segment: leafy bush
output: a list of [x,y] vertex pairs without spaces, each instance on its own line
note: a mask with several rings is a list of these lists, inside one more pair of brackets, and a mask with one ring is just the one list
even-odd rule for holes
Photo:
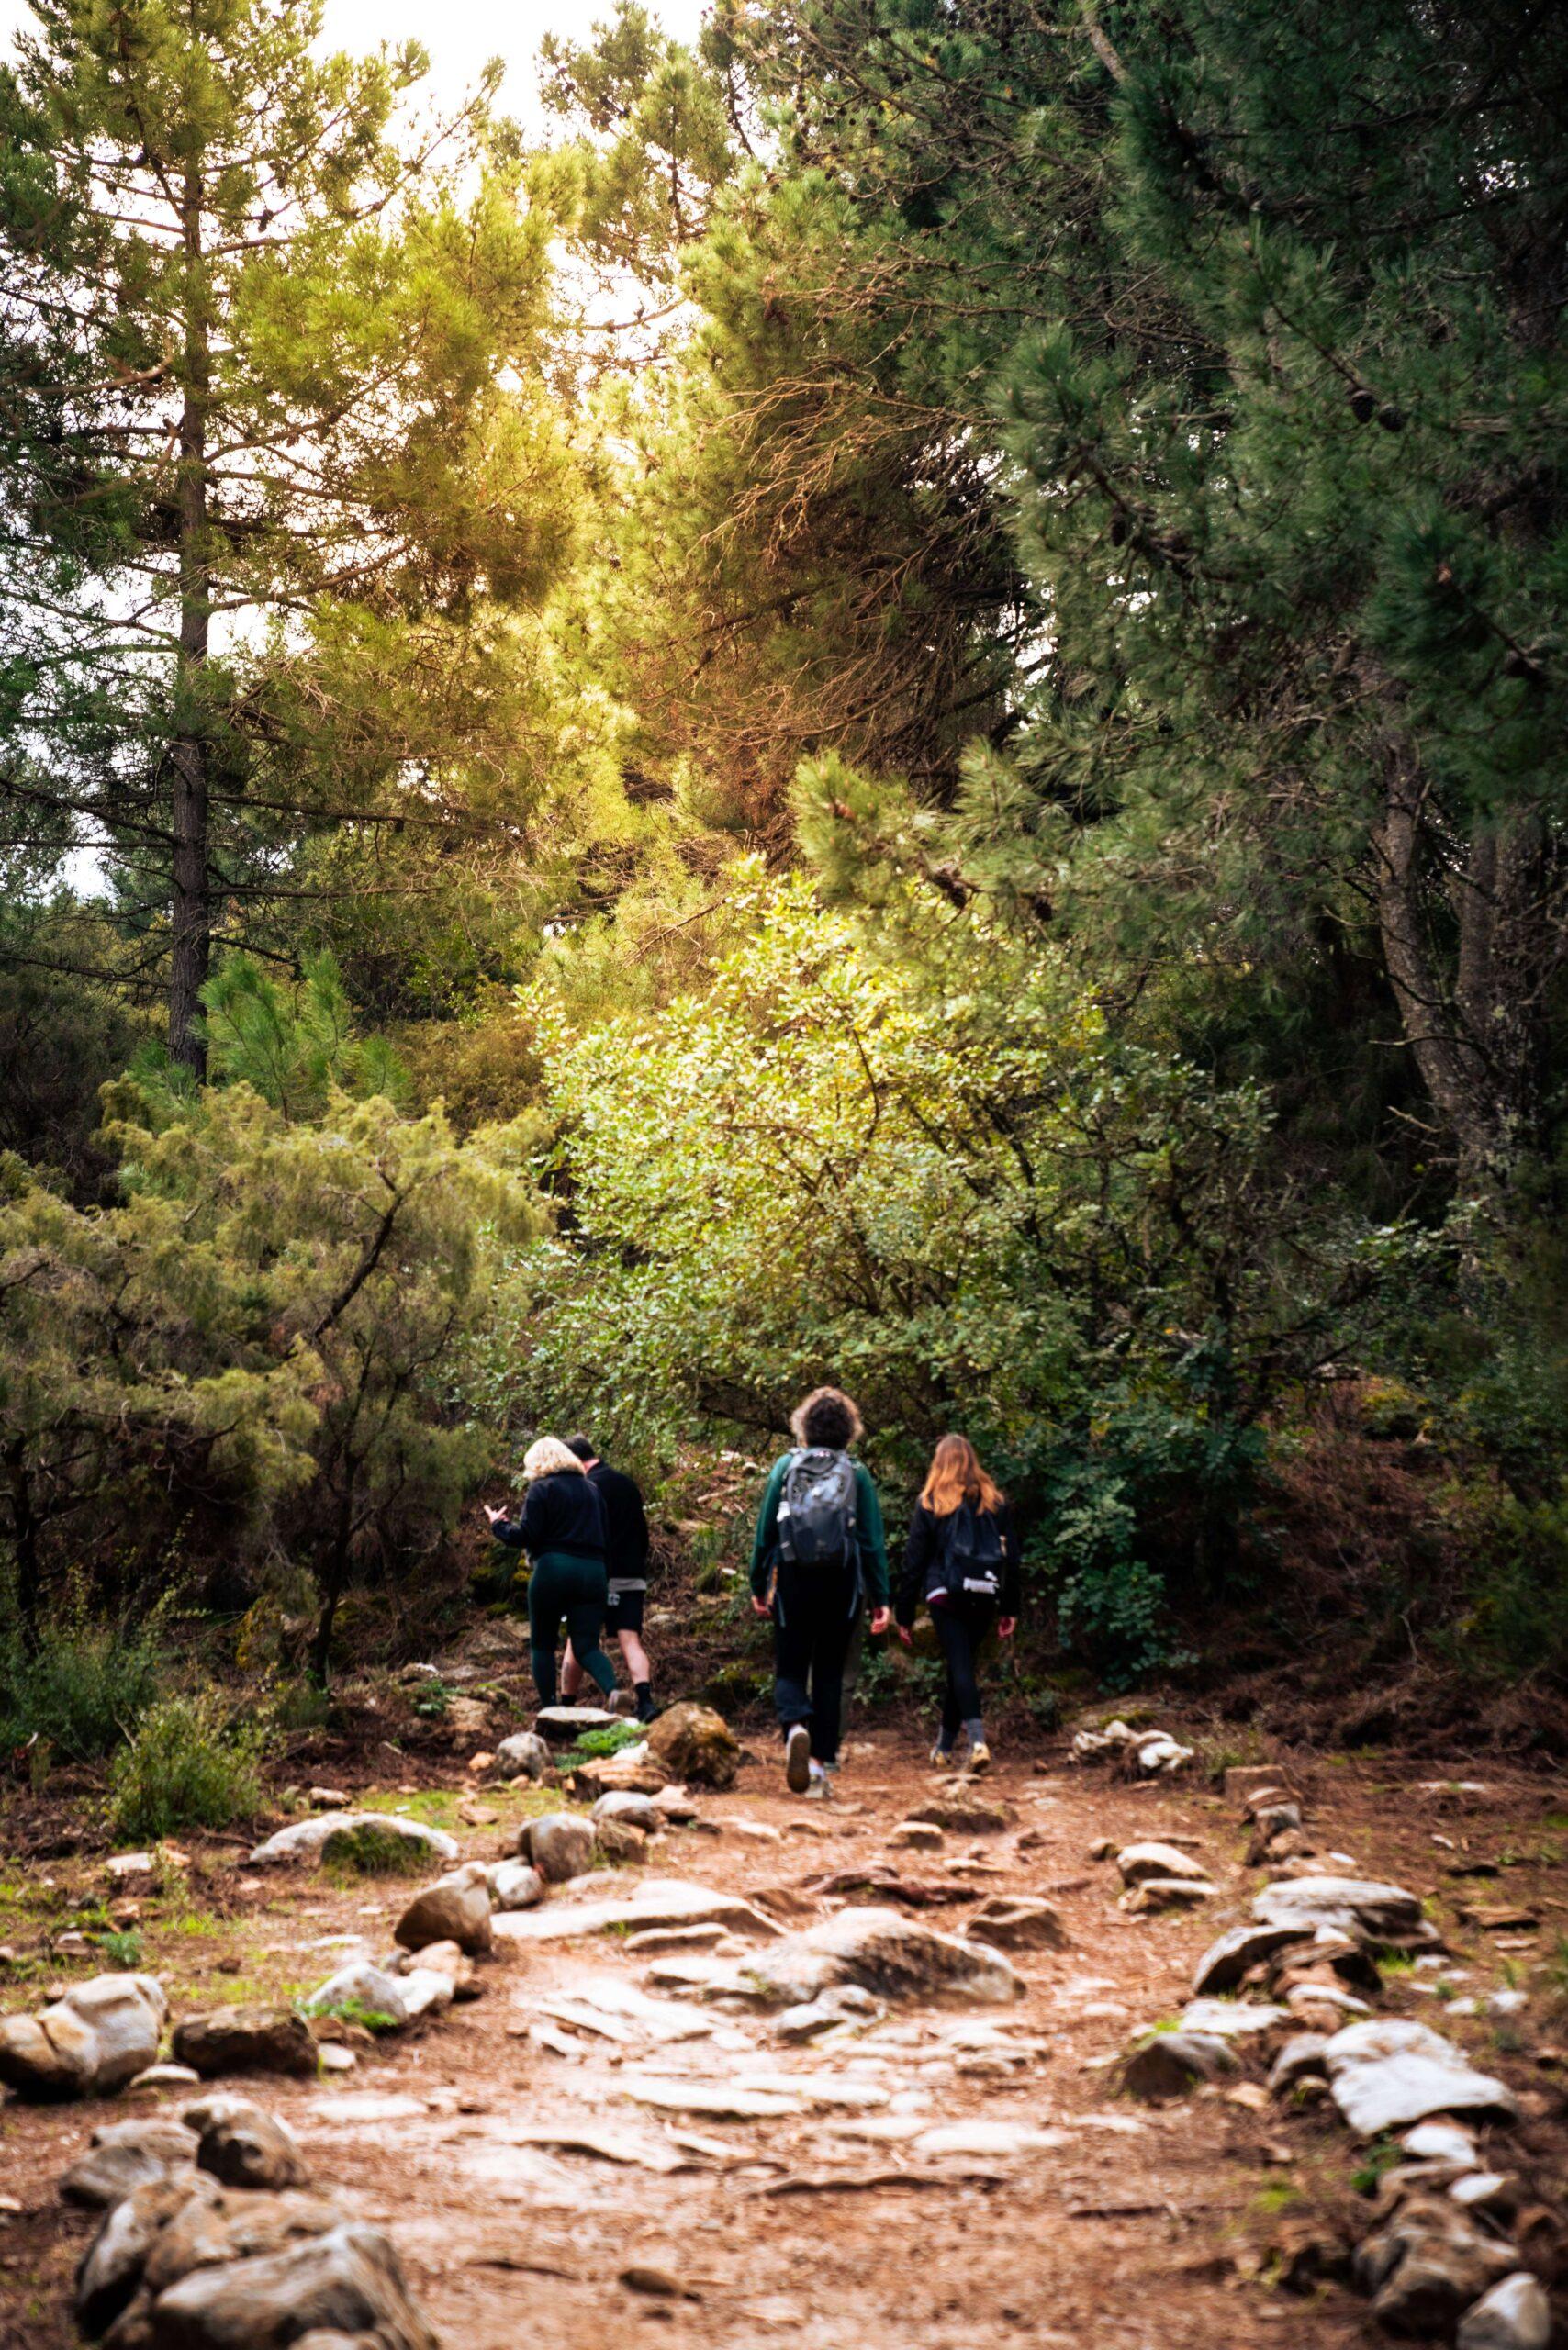
[[172,1697],[150,1707],[134,1737],[114,1756],[110,1768],[110,1820],[117,1837],[151,1841],[190,1828],[221,1829],[258,1812],[264,1797],[259,1768],[266,1746],[265,1733],[258,1725],[237,1722],[217,1693]]
[[30,1653],[23,1640],[19,1624],[8,1615],[0,1625],[0,1748],[13,1750],[34,1740],[67,1762],[93,1761],[108,1752],[132,1730],[158,1694],[163,1661],[155,1628],[129,1628],[91,1622],[79,1604],[66,1606],[63,1620],[43,1628]]

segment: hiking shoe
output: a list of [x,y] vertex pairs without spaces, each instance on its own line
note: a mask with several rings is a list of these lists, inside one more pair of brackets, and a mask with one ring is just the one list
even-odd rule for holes
[[787,1785],[791,1792],[798,1795],[806,1793],[811,1781],[810,1731],[804,1723],[796,1723],[789,1729],[785,1744]]
[[952,1769],[953,1762],[952,1751],[945,1749],[939,1744],[935,1744],[930,1752],[930,1763],[934,1768],[945,1770]]
[[990,1769],[992,1758],[989,1746],[983,1740],[973,1743],[970,1750],[969,1767],[971,1774],[977,1775],[982,1774]]

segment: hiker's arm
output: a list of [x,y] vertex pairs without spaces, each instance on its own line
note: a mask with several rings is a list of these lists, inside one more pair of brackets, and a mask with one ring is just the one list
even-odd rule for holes
[[864,1576],[874,1610],[885,1610],[889,1605],[890,1580],[881,1508],[876,1487],[867,1469],[857,1463],[858,1499],[857,1537]]
[[1021,1550],[1011,1506],[1002,1511],[1001,1533],[1002,1549],[1003,1570],[1000,1599],[1000,1614],[1002,1618],[1015,1621],[1019,1613],[1021,1592]]
[[750,1573],[751,1588],[755,1598],[764,1598],[777,1545],[777,1523],[778,1505],[788,1460],[786,1455],[776,1463],[770,1474],[757,1517]]
[[929,1558],[933,1531],[932,1521],[927,1511],[917,1504],[911,1520],[897,1596],[896,1619],[904,1629],[913,1628],[923,1593],[924,1574]]
[[492,1538],[499,1544],[510,1549],[521,1548],[523,1539],[521,1523],[508,1519],[503,1512],[495,1510],[487,1505],[485,1510]]

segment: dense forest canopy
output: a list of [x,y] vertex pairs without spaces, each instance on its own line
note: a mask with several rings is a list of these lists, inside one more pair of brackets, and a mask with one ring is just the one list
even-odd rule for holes
[[[308,1611],[324,1675],[346,1604],[450,1589],[458,1511],[530,1434],[588,1418],[655,1476],[778,1435],[800,1388],[832,1376],[861,1396],[874,1460],[895,1488],[954,1424],[993,1455],[1024,1509],[1036,1623],[1077,1662],[1120,1680],[1190,1656],[1195,1621],[1282,1621],[1288,1545],[1352,1584],[1332,1602],[1487,1678],[1568,1681],[1568,23],[1535,5],[1124,0],[1051,13],[1023,0],[718,0],[689,48],[635,3],[538,61],[546,135],[527,140],[485,85],[446,114],[421,100],[422,54],[329,55],[318,0],[38,0],[0,88],[0,1516],[10,1707],[59,1624],[195,1605],[251,1628]],[[1405,1518],[1349,1540],[1312,1498],[1356,1493],[1374,1442],[1401,1446]]]

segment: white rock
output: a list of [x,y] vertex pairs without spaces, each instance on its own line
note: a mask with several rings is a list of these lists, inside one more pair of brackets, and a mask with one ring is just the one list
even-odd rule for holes
[[1478,2300],[1461,2320],[1457,2337],[1458,2350],[1547,2350],[1552,2328],[1549,2300],[1536,2277],[1521,2271],[1504,2278]]
[[307,2012],[327,2012],[351,2005],[390,2017],[394,2024],[400,2027],[410,2020],[408,2000],[409,1977],[396,1977],[368,1961],[356,1961],[338,1971],[314,1991],[304,2004]]
[[1151,1841],[1130,1844],[1116,1854],[1116,1864],[1126,1884],[1131,1886],[1149,1879],[1176,1880],[1205,1884],[1210,1882],[1210,1873],[1189,1854],[1168,1843]]
[[168,2004],[160,1982],[149,1975],[124,1973],[97,1976],[72,1987],[62,1999],[46,2007],[36,2016],[19,2014],[0,2018],[0,2079],[23,2098],[39,2100],[115,2093],[156,2061]]
[[493,1760],[486,1774],[489,1779],[504,1781],[521,1777],[538,1783],[545,1777],[551,1765],[551,1751],[545,1740],[535,1732],[520,1732],[502,1740],[494,1751]]
[[459,1855],[459,1845],[449,1834],[404,1816],[380,1813],[342,1811],[322,1814],[293,1824],[278,1831],[250,1853],[251,1864],[268,1865],[319,1855],[323,1845],[340,1830],[368,1826],[399,1837],[431,1855],[445,1861],[455,1861]]
[[1292,2020],[1287,2008],[1269,2003],[1235,2001],[1219,1998],[1208,1998],[1191,2001],[1182,2014],[1182,2030],[1232,2039],[1251,2037]]
[[1475,2071],[1457,2046],[1417,2021],[1396,2019],[1375,2019],[1351,2024],[1331,2038],[1323,2054],[1334,2100],[1346,2122],[1360,2135],[1370,2138],[1439,2114],[1469,2109],[1515,2118],[1518,2109],[1514,2096],[1501,2081]]
[[1437,2120],[1420,2122],[1401,2137],[1402,2151],[1417,2160],[1453,2164],[1473,2165],[1476,2157],[1475,2142],[1472,2133],[1456,2122]]
[[513,1859],[491,1864],[487,1871],[487,1880],[496,1909],[502,1911],[514,1911],[532,1908],[543,1899],[546,1889],[543,1875],[528,1863]]
[[936,2157],[955,2155],[983,2156],[1006,2156],[1031,2151],[1044,2151],[1070,2143],[1070,2133],[1061,2129],[1035,2127],[1008,2121],[976,2120],[939,2125],[923,2131],[913,2141],[913,2151],[921,2156]]
[[633,1930],[720,1920],[749,1933],[775,1937],[781,1931],[776,1922],[741,1897],[678,1880],[648,1879],[629,1898],[587,1902],[553,1901],[535,1911],[499,1914],[492,1920],[497,1939],[532,1942],[565,1941],[624,1926]]
[[398,1980],[407,2020],[411,2021],[427,2013],[439,2011],[452,2005],[454,1995],[453,1977],[443,1971],[417,1965]]
[[1406,1935],[1423,1926],[1420,1899],[1401,1886],[1374,1881],[1318,1875],[1280,1880],[1265,1887],[1254,1899],[1254,1916],[1266,1924],[1306,1923],[1333,1925],[1343,1931],[1360,1930],[1374,1938],[1381,1934]]
[[148,1851],[116,1854],[109,1857],[105,1865],[106,1874],[118,1881],[152,1874],[154,1866],[154,1855]]
[[1025,1994],[1023,1980],[1002,1954],[988,1946],[945,1937],[890,1908],[852,1907],[756,1954],[732,1979],[736,1993],[792,2005],[807,2005],[833,1986],[855,1984],[878,1997],[897,2001],[950,1996],[975,2002],[1009,2004]]
[[592,1807],[591,1818],[595,1823],[610,1820],[642,1830],[650,1834],[660,1832],[670,1824],[669,1814],[647,1795],[626,1789],[610,1791],[599,1798]]

